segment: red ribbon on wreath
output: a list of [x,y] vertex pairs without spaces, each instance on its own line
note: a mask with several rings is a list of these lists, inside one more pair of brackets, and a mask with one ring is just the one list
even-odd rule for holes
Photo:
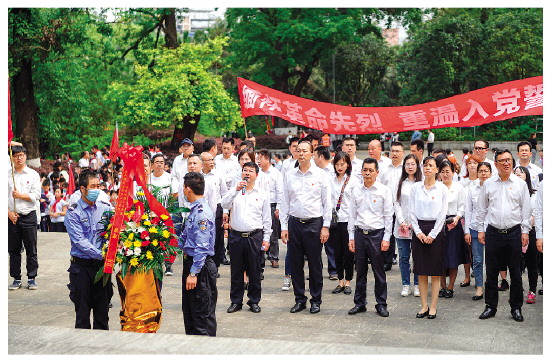
[[[164,223],[172,234],[175,232],[173,222],[167,210],[150,192],[147,187],[145,171],[142,153],[144,147],[140,146],[128,146],[125,142],[122,147],[118,149],[117,156],[121,158],[124,164],[118,198],[112,223],[111,233],[108,243],[108,248],[105,259],[104,269],[104,273],[112,275],[120,234],[124,226],[124,213],[133,202],[133,180],[142,188],[151,210],[160,218],[162,214],[168,216]],[[143,203],[139,202],[134,215],[134,221],[139,221],[145,210]],[[170,245],[178,245],[174,237],[170,241]]]

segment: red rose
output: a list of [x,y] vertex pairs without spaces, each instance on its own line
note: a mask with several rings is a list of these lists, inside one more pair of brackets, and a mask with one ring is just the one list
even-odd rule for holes
[[167,249],[166,248],[164,242],[160,241],[159,243],[161,247],[161,248],[163,251]]
[[152,224],[157,225],[160,223],[161,219],[159,217],[156,217],[152,218],[151,222]]
[[150,244],[150,240],[143,240],[141,244],[142,247],[144,247]]
[[142,231],[140,235],[140,237],[143,241],[144,240],[149,237],[149,233],[146,229],[145,231]]

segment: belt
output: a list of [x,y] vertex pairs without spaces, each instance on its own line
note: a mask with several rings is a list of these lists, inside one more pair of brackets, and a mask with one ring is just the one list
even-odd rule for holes
[[499,229],[491,225],[488,225],[488,228],[490,228],[494,231],[500,234],[507,234],[516,231],[520,228],[520,226],[519,224],[507,229]]
[[355,228],[356,230],[361,232],[366,235],[374,233],[384,229],[363,229],[357,226]]
[[103,265],[104,261],[103,260],[95,259],[88,259],[80,258],[75,256],[71,256],[70,261],[80,265],[89,266],[99,266]]
[[246,232],[242,232],[232,229],[230,231],[242,237],[247,238],[251,237],[256,234],[263,231],[262,229],[257,229],[252,231]]
[[322,217],[306,218],[299,218],[292,216],[289,217],[296,219],[301,223],[310,223],[316,221]]

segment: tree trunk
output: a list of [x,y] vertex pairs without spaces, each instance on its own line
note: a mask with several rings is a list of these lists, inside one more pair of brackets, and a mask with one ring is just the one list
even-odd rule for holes
[[170,12],[164,16],[165,34],[165,47],[172,49],[176,49],[179,45],[177,37],[176,23],[175,8],[170,8],[169,10]]
[[38,108],[35,100],[32,76],[32,64],[30,59],[22,59],[20,66],[20,71],[13,78],[14,105],[15,111],[16,135],[27,150],[29,160],[39,158],[39,143],[37,131],[37,116]]
[[174,149],[178,149],[182,140],[185,138],[188,138],[194,141],[194,136],[196,132],[200,118],[200,115],[194,116],[196,117],[188,116],[184,117],[184,119],[176,124],[171,142],[171,147]]

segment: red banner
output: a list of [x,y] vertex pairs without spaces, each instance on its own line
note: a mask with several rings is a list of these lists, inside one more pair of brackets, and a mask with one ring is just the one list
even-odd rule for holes
[[[133,191],[133,181],[135,180],[138,185],[141,186],[151,209],[158,216],[165,215],[169,216],[168,212],[164,207],[150,192],[147,187],[142,152],[143,148],[140,146],[135,147],[125,144],[117,150],[118,157],[121,158],[124,164],[121,183],[118,193],[118,197],[113,220],[112,231],[110,235],[107,253],[105,258],[104,273],[111,274],[113,269],[120,233],[124,227],[123,223],[124,219],[124,213],[133,201],[132,195]],[[174,234],[173,221],[169,218],[164,222],[169,228],[171,233]],[[172,246],[176,242],[172,239]]]
[[469,127],[517,117],[543,114],[543,83],[542,76],[538,76],[491,86],[437,101],[418,105],[397,107],[352,107],[315,101],[287,94],[238,77],[238,84],[242,116],[267,115],[279,117],[299,126],[315,129],[331,134],[364,134],[418,130],[448,127]]

